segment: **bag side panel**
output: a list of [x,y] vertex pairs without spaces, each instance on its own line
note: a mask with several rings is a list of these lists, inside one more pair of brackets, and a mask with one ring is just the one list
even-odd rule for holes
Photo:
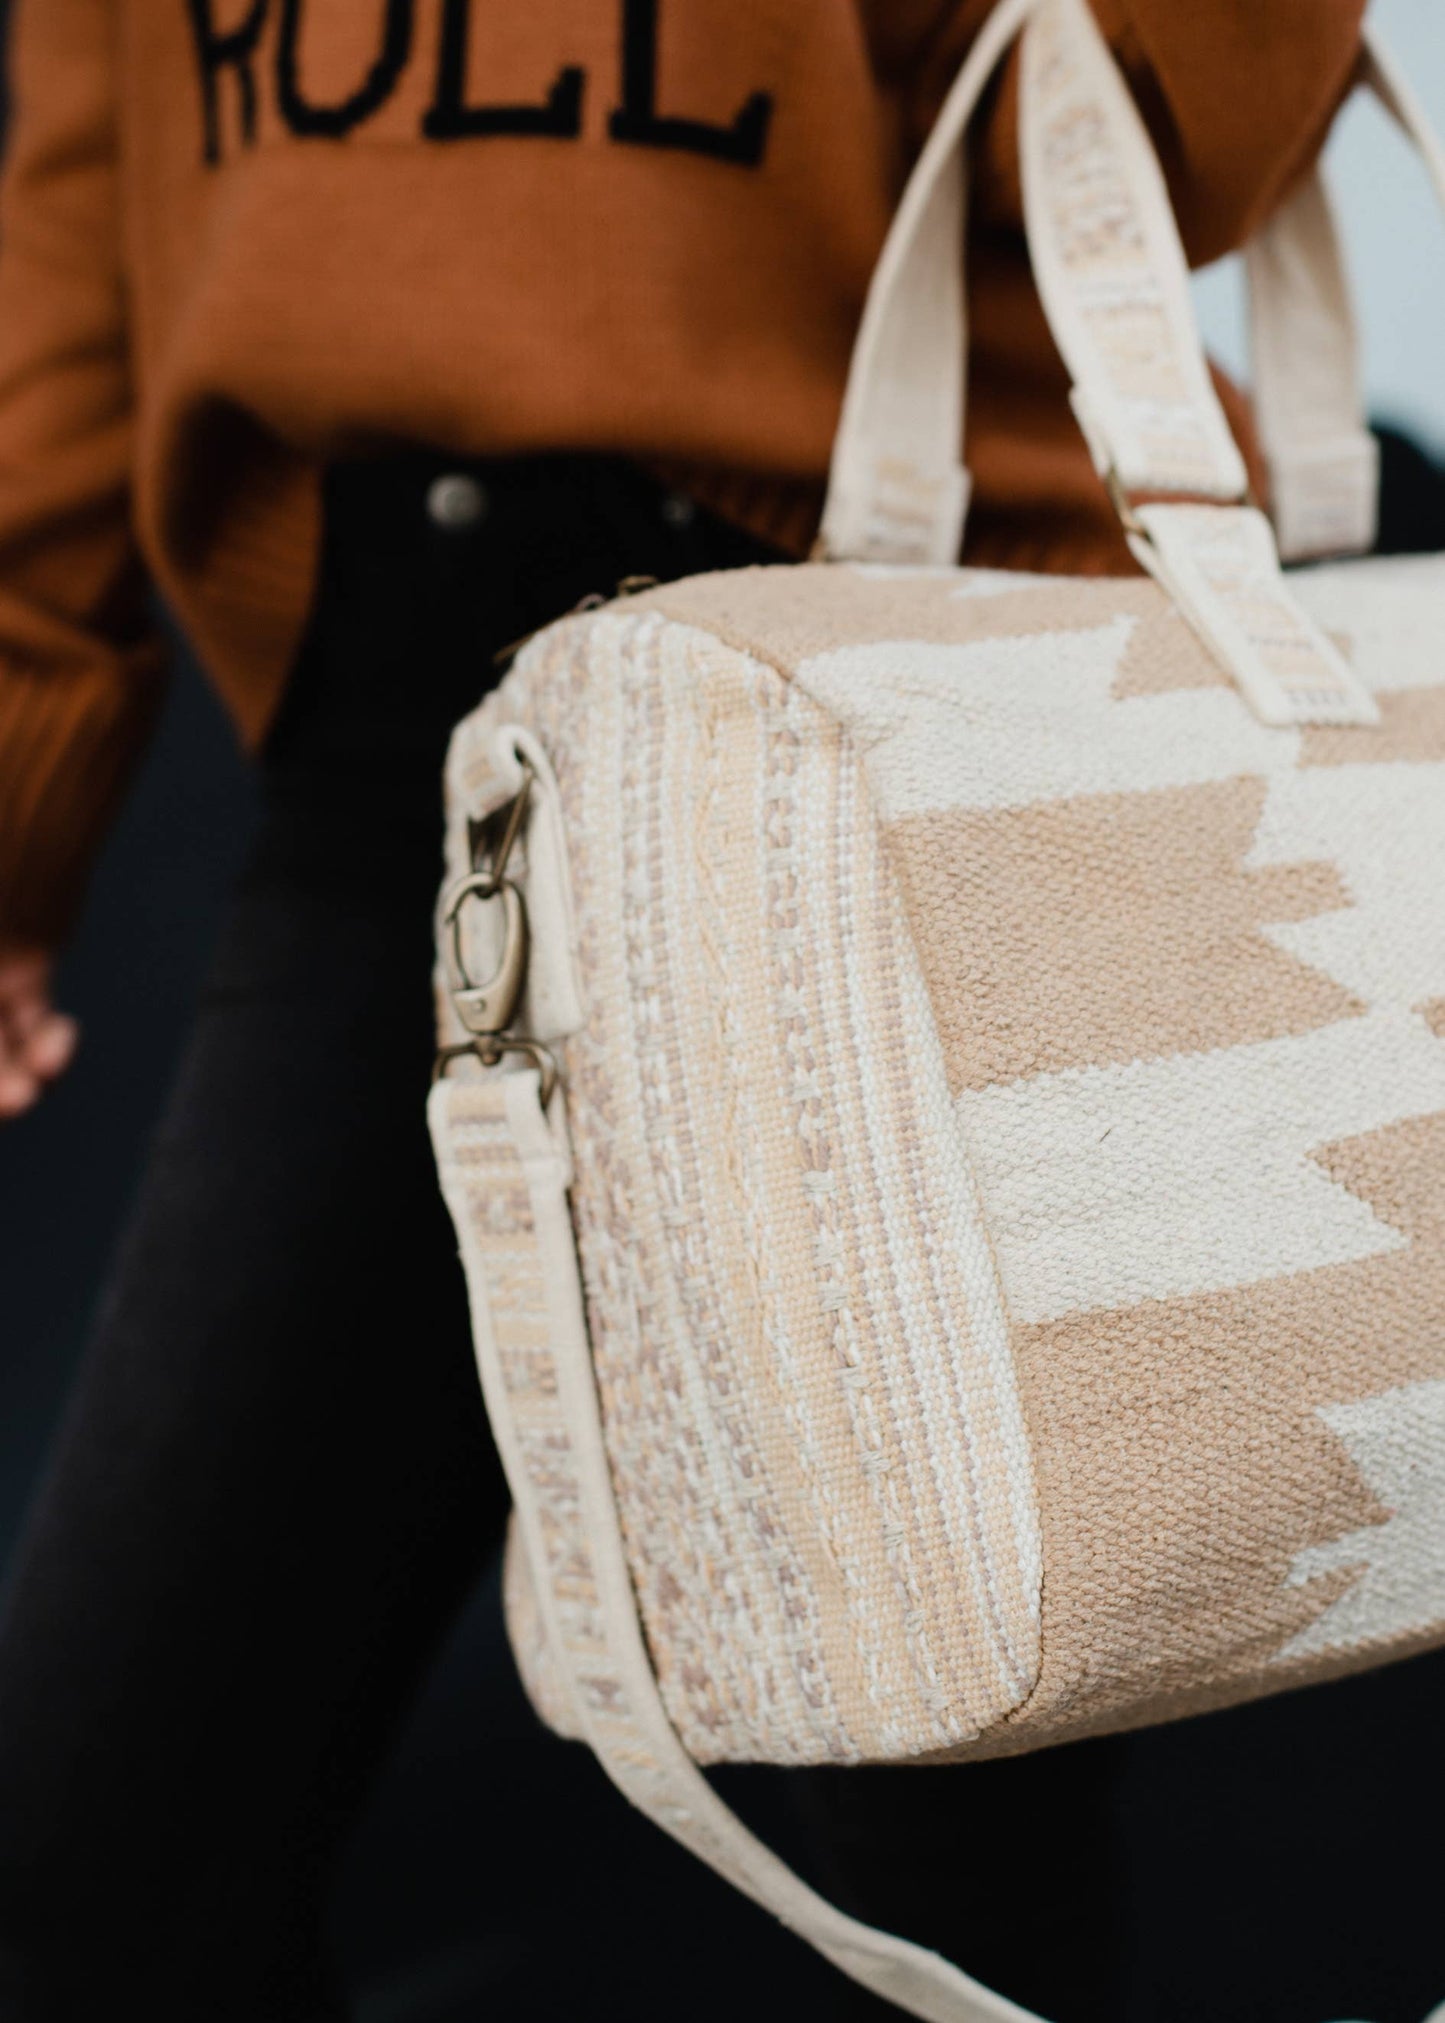
[[639,1604],[669,1716],[695,1759],[794,1762],[896,1760],[963,1746],[1028,1696],[1037,1669],[1040,1566],[1032,1477],[996,1278],[952,1113],[931,1012],[860,768],[837,724],[774,672],[701,633],[631,612],[561,626],[532,647],[480,716],[527,723],[552,758],[566,811],[588,1025],[565,1050],[568,1113],[578,1172],[574,1202],[605,1431]]

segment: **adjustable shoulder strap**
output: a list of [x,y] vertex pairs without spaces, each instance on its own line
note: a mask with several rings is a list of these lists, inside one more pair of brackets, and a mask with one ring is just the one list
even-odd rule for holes
[[818,1896],[742,1826],[688,1757],[667,1717],[647,1653],[628,1568],[611,1482],[587,1336],[580,1276],[567,1199],[571,1173],[561,1129],[542,1110],[538,1073],[526,1069],[438,1081],[429,1103],[429,1121],[445,1199],[454,1221],[468,1283],[476,1353],[484,1393],[516,1508],[549,1646],[582,1730],[612,1780],[648,1817],[860,1983],[904,2011],[932,2023],[1039,2023],[1039,2019],[975,1982],[937,1954],[854,1921]]

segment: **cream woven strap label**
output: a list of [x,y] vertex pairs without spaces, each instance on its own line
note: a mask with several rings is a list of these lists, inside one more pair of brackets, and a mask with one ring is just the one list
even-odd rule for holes
[[924,2023],[1040,2023],[1038,2018],[969,1978],[941,1956],[860,1923],[826,1903],[747,1830],[716,1794],[682,1747],[664,1709],[643,1636],[611,1482],[586,1327],[581,1282],[567,1198],[571,1172],[561,1130],[543,1113],[535,1071],[438,1081],[429,1101],[429,1121],[442,1189],[456,1229],[468,1286],[479,1375],[509,1485],[547,1643],[579,1728],[614,1782],[647,1816],[858,1982]]
[[[1119,499],[1133,552],[1178,605],[1265,724],[1375,724],[1377,708],[1341,656],[1299,608],[1285,583],[1269,522],[1245,504],[1247,477],[1207,371],[1190,300],[1187,269],[1162,176],[1138,114],[1085,0],[1043,0],[1024,37],[1021,150],[1026,215],[1035,276],[1054,335],[1074,382],[1073,402],[1097,467]],[[1216,504],[1132,506],[1130,500],[1174,493]]]
[[1042,0],[1023,38],[1020,145],[1026,223],[1033,271],[1052,331],[1073,380],[1075,408],[1097,465],[1130,493],[1174,493],[1237,501],[1246,490],[1246,473],[1207,370],[1189,295],[1188,273],[1163,178],[1135,105],[1085,0]]
[[1268,725],[1377,725],[1379,708],[1345,659],[1290,593],[1280,569],[1271,529],[1261,512],[1246,506],[1156,504],[1137,507],[1129,543],[1137,558],[1160,582],[1204,642],[1227,669],[1258,716]]

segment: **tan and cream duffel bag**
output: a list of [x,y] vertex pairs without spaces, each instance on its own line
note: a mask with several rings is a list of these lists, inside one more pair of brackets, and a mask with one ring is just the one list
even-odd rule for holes
[[[506,1584],[512,1637],[533,1701],[554,1729],[586,1739],[633,1802],[860,1981],[933,2023],[1024,2016],[936,1955],[858,1924],[819,1899],[739,1825],[697,1766],[958,1761],[1169,1718],[1375,1664],[1445,1640],[1445,563],[1351,563],[1285,576],[1278,557],[1367,544],[1374,481],[1329,210],[1308,183],[1251,254],[1265,442],[1275,466],[1276,529],[1254,507],[1202,360],[1163,178],[1085,0],[1004,0],[972,53],[906,193],[869,297],[842,417],[820,564],[702,577],[558,623],[455,735],[448,768],[450,884],[441,912],[445,1054],[430,1105],[435,1146],[468,1277],[482,1381],[517,1507]],[[963,137],[983,84],[1020,31],[1026,215],[1034,267],[1087,436],[1146,574],[1103,582],[960,570]],[[1372,79],[1407,126],[1419,122],[1377,51]]]

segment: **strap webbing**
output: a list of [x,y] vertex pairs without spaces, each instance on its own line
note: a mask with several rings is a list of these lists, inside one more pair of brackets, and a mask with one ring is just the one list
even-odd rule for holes
[[1379,722],[1378,706],[1334,644],[1295,599],[1281,570],[1270,524],[1252,507],[1160,503],[1138,507],[1129,534],[1129,547],[1230,674],[1263,723],[1281,728],[1302,724],[1368,725]]
[[[1375,542],[1378,447],[1368,426],[1361,386],[1358,337],[1338,228],[1319,163],[1285,199],[1246,250],[1256,417],[1270,471],[1272,510],[1280,554],[1287,560],[1369,551]],[[1372,22],[1364,24],[1361,78],[1421,157],[1439,202],[1445,207],[1445,150],[1404,71],[1394,62]]]
[[587,1335],[581,1282],[567,1196],[571,1173],[561,1130],[543,1112],[535,1070],[503,1071],[438,1082],[429,1101],[429,1122],[444,1195],[454,1222],[468,1285],[477,1362],[488,1409],[512,1494],[549,1649],[580,1728],[614,1783],[646,1815],[858,1982],[926,2023],[1040,2023],[1030,2013],[984,1987],[936,1954],[849,1918],[816,1894],[739,1822],[688,1757],[668,1719],[644,1642],[614,1498]]
[[1376,538],[1379,451],[1365,413],[1360,381],[1359,347],[1348,280],[1334,212],[1319,165],[1293,188],[1246,249],[1255,416],[1269,474],[1271,513],[1280,557],[1287,561],[1369,552]]
[[1097,466],[1129,495],[1180,495],[1226,502],[1242,499],[1247,485],[1246,470],[1209,375],[1194,315],[1188,270],[1164,179],[1140,115],[1086,0],[1039,0],[1023,39],[1020,87],[1020,158],[1026,230],[1033,276],[1055,342],[1071,375],[1075,411]]
[[965,148],[970,123],[991,77],[1038,0],[1000,0],[979,29],[908,181],[873,275],[853,351],[834,449],[820,536],[822,551],[836,558],[946,566],[956,563],[969,497],[969,480],[963,460],[966,329],[964,274]]

